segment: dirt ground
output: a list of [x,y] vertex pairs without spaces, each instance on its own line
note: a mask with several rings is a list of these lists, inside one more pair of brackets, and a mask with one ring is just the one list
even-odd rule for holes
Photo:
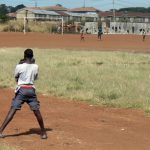
[[[18,111],[12,122],[8,126],[5,131],[6,138],[0,140],[3,143],[7,143],[12,146],[16,146],[21,147],[27,150],[149,150],[150,140],[150,117],[145,115],[142,111],[125,109],[106,108],[98,107],[82,103],[76,102],[71,102],[67,100],[50,97],[43,96],[39,95],[39,99],[41,103],[41,110],[49,138],[46,140],[41,140],[39,136],[39,130],[38,125],[34,116],[32,112],[26,104],[23,106],[21,111]],[[0,106],[1,114],[0,123],[2,122],[10,106],[11,100],[14,95],[13,90],[7,89],[0,89]]]
[[[9,125],[4,132],[7,138],[0,139],[0,143],[5,143],[11,146],[15,146],[23,148],[25,150],[149,150],[150,140],[150,116],[139,110],[126,109],[108,108],[100,107],[78,102],[71,101],[54,97],[50,97],[41,95],[38,95],[41,105],[41,111],[43,115],[48,136],[48,140],[41,140],[39,136],[39,127],[32,112],[26,104],[23,107],[21,111],[18,111],[13,120]],[[103,37],[102,41],[98,41],[95,35],[86,35],[86,38],[84,42],[80,42],[80,38],[79,35],[67,35],[63,36],[59,35],[37,34],[28,34],[24,36],[22,33],[17,34],[15,33],[0,33],[0,47],[19,47],[58,48],[65,48],[81,50],[85,48],[88,50],[122,50],[136,52],[150,52],[150,38],[147,36],[144,43],[141,36],[122,35],[107,35]],[[1,124],[7,113],[10,106],[11,100],[14,95],[14,91],[11,89],[0,89],[0,124]]]
[[108,51],[113,50],[117,51],[121,50],[123,51],[142,52],[140,51],[146,52],[150,52],[150,35],[147,35],[145,40],[143,43],[142,39],[142,35],[103,35],[102,37],[102,41],[101,41],[97,39],[97,35],[85,35],[85,41],[80,41],[80,35],[63,35],[54,34],[56,35],[37,33],[28,33],[25,35],[22,33],[0,33],[0,47],[23,47],[28,48],[26,47],[39,48],[66,48],[72,50],[99,50]]

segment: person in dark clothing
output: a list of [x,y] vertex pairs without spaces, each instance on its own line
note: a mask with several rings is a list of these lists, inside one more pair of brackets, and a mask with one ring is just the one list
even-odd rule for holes
[[103,32],[102,33],[102,29],[101,25],[98,29],[98,39],[100,39],[101,40]]
[[144,43],[146,37],[146,33],[144,29],[143,28],[142,35],[142,39]]

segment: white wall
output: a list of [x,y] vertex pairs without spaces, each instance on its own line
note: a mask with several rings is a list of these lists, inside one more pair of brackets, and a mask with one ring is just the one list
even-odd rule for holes
[[[109,28],[110,33],[114,34],[116,33],[120,34],[118,33],[123,34],[128,34],[127,30],[128,32],[129,30],[129,34],[141,34],[140,29],[144,29],[146,32],[146,34],[150,34],[150,23],[134,23],[118,22],[111,22],[110,25],[110,30]],[[117,30],[116,32],[115,30],[116,28]],[[134,33],[133,31],[134,29]],[[114,28],[114,31],[113,29]]]

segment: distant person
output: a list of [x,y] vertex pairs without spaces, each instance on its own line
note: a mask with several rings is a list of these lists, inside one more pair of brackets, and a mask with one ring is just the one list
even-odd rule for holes
[[86,34],[88,34],[88,28],[86,28]]
[[105,31],[107,35],[109,32],[109,31],[108,27],[105,27]]
[[81,33],[80,37],[80,41],[84,41],[85,39],[84,34],[84,30],[82,30]]
[[146,37],[146,33],[144,29],[143,28],[142,35],[142,39],[144,43]]
[[135,31],[135,27],[133,26],[132,26],[132,31],[133,35]]
[[57,33],[60,33],[61,31],[61,27],[59,25],[57,28]]
[[4,138],[5,136],[2,134],[4,130],[9,123],[13,118],[17,110],[20,110],[23,104],[26,103],[28,104],[36,117],[40,127],[41,131],[40,135],[41,139],[47,139],[47,136],[46,131],[44,127],[43,119],[39,109],[40,107],[38,99],[37,101],[37,96],[35,92],[34,81],[35,80],[37,79],[38,75],[38,66],[39,65],[35,64],[35,60],[33,57],[33,53],[32,49],[26,49],[24,52],[24,59],[21,59],[18,65],[16,65],[15,72],[15,78],[17,83],[17,87],[15,93],[15,97],[13,98],[11,106],[9,111],[1,127],[0,128],[0,138]]
[[98,39],[100,39],[101,40],[103,32],[102,33],[102,29],[101,25],[98,29]]

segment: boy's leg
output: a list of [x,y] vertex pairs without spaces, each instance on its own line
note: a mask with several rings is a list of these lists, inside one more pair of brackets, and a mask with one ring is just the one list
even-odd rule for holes
[[13,118],[13,117],[17,110],[11,107],[3,123],[0,128],[0,137],[3,137],[2,133],[8,124]]
[[98,38],[99,39],[101,40],[101,33],[99,33]]
[[145,41],[145,34],[143,37],[143,41]]
[[45,131],[45,129],[43,120],[40,110],[35,110],[33,111],[36,117],[38,122],[41,129],[41,139],[47,139],[46,129]]

